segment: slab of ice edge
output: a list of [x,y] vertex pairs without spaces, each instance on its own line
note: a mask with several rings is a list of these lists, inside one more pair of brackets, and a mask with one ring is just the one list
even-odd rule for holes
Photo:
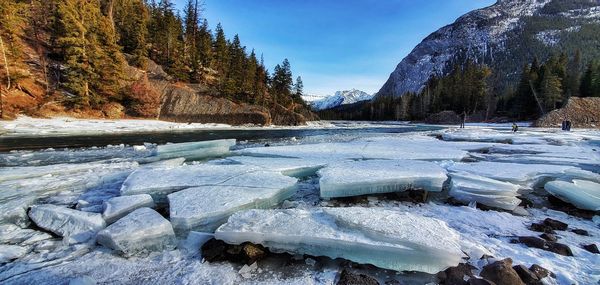
[[160,145],[157,148],[157,154],[160,159],[169,159],[173,158],[184,157],[188,160],[196,160],[227,155],[229,152],[231,147],[236,144],[236,139],[228,139],[226,140],[207,141],[184,143]]
[[520,204],[521,200],[516,197],[519,186],[509,183],[499,181],[484,177],[463,172],[459,173],[450,173],[451,181],[449,195],[463,202],[469,203],[472,202],[477,202],[488,206],[512,211]]
[[286,210],[251,210],[237,213],[231,216],[226,224],[217,229],[215,237],[228,243],[235,244],[250,242],[263,245],[274,251],[280,251],[317,256],[327,256],[331,258],[342,258],[363,264],[371,264],[381,268],[402,271],[420,271],[430,273],[436,273],[449,267],[456,266],[464,255],[459,246],[459,235],[442,221],[413,214],[374,208],[319,208],[311,210],[290,209]]
[[54,233],[60,236],[71,238],[77,242],[83,242],[94,237],[97,232],[103,229],[106,225],[104,220],[100,214],[94,213],[84,212],[54,205],[34,205],[29,212],[29,216],[34,223],[38,226]]
[[155,211],[149,208],[139,208],[98,233],[97,238],[97,242],[105,246],[115,250],[126,256],[130,256],[139,253],[144,253],[154,251],[161,251],[167,249],[173,249],[176,245],[176,238],[172,227],[168,220]]
[[546,183],[544,187],[546,191],[564,201],[572,204],[581,209],[596,211],[600,211],[600,184],[589,181],[579,180],[574,180],[572,183],[563,181],[554,181]]
[[448,170],[452,172],[465,172],[493,179],[516,184],[526,187],[533,187],[544,179],[551,178],[578,178],[596,181],[600,181],[600,175],[589,171],[583,170],[577,167],[568,166],[537,164],[504,163],[500,162],[478,162],[476,163],[458,163],[449,167]]
[[318,170],[327,165],[326,161],[322,159],[312,159],[290,158],[266,157],[236,156],[234,157],[228,157],[227,160],[246,165],[258,167],[269,170],[280,172],[285,175],[299,178],[314,175]]
[[171,168],[143,168],[137,170],[127,177],[121,188],[120,192],[122,196],[142,194],[150,194],[157,204],[163,202],[168,194],[181,190],[194,187],[215,185],[223,183],[229,179],[258,169],[242,165],[219,165],[199,164],[197,165],[187,165]]
[[444,183],[447,179],[447,174],[446,170],[434,163],[430,162],[410,160],[367,160],[365,161],[356,161],[344,162],[330,165],[318,172],[320,179],[320,191],[321,197],[327,198],[338,197],[346,197],[380,193],[400,192],[412,189],[423,189],[427,191],[437,192],[441,191]]
[[129,213],[139,208],[146,207],[154,208],[155,204],[151,196],[147,194],[142,194],[138,195],[114,197],[103,203],[103,210],[102,216],[108,224],[112,223],[123,217]]
[[[212,232],[219,226],[225,222],[230,215],[238,211],[249,209],[265,209],[273,207],[294,195],[297,180],[283,175],[277,172],[260,171],[235,178],[227,182],[231,186],[223,185],[206,186],[187,189],[168,195],[170,210],[170,218],[175,230],[180,236],[190,231]],[[258,179],[253,182],[254,178]]]

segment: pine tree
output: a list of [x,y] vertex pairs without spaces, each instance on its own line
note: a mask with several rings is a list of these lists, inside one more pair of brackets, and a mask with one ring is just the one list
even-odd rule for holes
[[212,46],[213,38],[206,19],[205,18],[198,32],[197,41],[196,45],[198,50],[200,62],[201,62],[201,66],[206,68],[210,68],[213,60],[213,51]]
[[542,75],[540,83],[540,94],[546,111],[552,110],[556,108],[556,103],[561,101],[563,91],[562,90],[562,85],[560,77],[556,75],[546,66],[542,66],[541,71],[540,71]]
[[581,66],[582,60],[581,55],[581,51],[577,50],[572,60],[568,63],[567,74],[565,85],[565,96],[564,101],[568,100],[569,97],[575,96],[575,97],[579,96],[579,83],[581,79]]
[[215,32],[214,53],[214,65],[213,69],[214,69],[218,72],[220,81],[224,81],[227,76],[228,69],[229,65],[229,52],[227,40],[221,24],[219,23],[216,28]]
[[114,14],[114,18],[115,26],[119,36],[119,45],[123,47],[123,51],[133,56],[132,62],[135,66],[144,67],[148,54],[147,43],[148,31],[147,27],[150,15],[147,7],[143,0],[123,0],[119,1],[115,1]]
[[303,93],[303,89],[304,87],[303,82],[301,76],[298,76],[294,85],[294,91],[293,89],[294,97],[294,101],[297,102],[301,102],[303,101],[302,97]]

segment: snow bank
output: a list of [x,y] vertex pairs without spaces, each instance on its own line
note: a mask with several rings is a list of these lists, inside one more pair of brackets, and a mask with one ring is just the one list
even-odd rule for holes
[[167,249],[173,249],[176,244],[176,238],[171,224],[157,212],[149,208],[140,208],[114,223],[98,233],[97,238],[97,242],[105,246],[115,250],[126,256],[154,251],[161,251]]
[[342,258],[364,264],[372,264],[381,268],[403,271],[421,271],[429,273],[435,273],[458,264],[463,254],[458,243],[458,234],[441,221],[412,214],[379,209],[355,208],[321,208],[323,209],[303,210],[296,209],[284,210],[252,210],[237,213],[230,217],[229,221],[216,231],[215,237],[228,243],[239,244],[246,242],[261,244],[274,251],[284,251],[296,254],[306,254],[316,256],[327,256],[333,258]]
[[106,224],[101,215],[96,213],[83,212],[63,207],[52,205],[34,205],[29,212],[29,216],[34,223],[41,228],[48,230],[62,237],[69,238],[77,242],[84,242],[94,237],[97,232],[105,228]]
[[600,184],[594,182],[582,180],[574,180],[573,182],[559,181],[554,181],[546,183],[544,187],[546,191],[564,201],[572,204],[581,209],[596,211],[600,211]]
[[363,195],[381,193],[400,192],[413,189],[423,189],[427,191],[437,192],[441,191],[444,183],[447,179],[446,170],[434,163],[421,161],[407,160],[367,160],[365,161],[355,161],[333,164],[319,171],[320,181],[319,179],[321,197],[327,198],[356,196]]

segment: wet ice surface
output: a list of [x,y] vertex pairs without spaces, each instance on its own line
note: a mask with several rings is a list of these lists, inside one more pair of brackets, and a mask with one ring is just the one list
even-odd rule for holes
[[[600,135],[598,131],[561,132],[553,130],[523,128],[517,135],[505,129],[474,127],[462,130],[452,129],[428,133],[384,134],[375,135],[311,137],[270,142],[270,148],[257,143],[239,142],[228,155],[231,141],[174,145],[115,146],[66,150],[23,151],[0,154],[0,246],[0,284],[64,284],[73,278],[88,276],[100,283],[121,284],[169,283],[190,284],[334,284],[342,268],[349,268],[348,260],[380,267],[352,264],[353,269],[376,277],[381,283],[397,279],[404,284],[435,282],[435,276],[424,273],[397,272],[383,269],[414,270],[433,273],[462,260],[481,269],[486,263],[479,258],[486,253],[499,259],[511,257],[517,265],[539,264],[557,274],[556,284],[596,284],[600,278],[600,256],[584,250],[581,245],[598,243],[600,217],[588,220],[545,208],[547,191],[584,209],[594,209],[598,198]],[[203,262],[198,248],[209,234],[199,233],[185,234],[191,230],[212,231],[233,213],[234,217],[224,227],[231,242],[244,242],[245,236],[237,232],[264,233],[247,240],[273,246],[274,250],[310,254],[290,260],[272,257],[250,266],[225,262],[213,263]],[[569,231],[557,231],[558,240],[572,248],[574,256],[568,257],[510,242],[515,236],[538,236],[528,226],[549,217],[568,223],[570,228],[585,229],[591,236],[581,236]],[[393,195],[374,195],[375,184],[381,181],[398,186],[393,190],[443,190],[431,194],[428,203],[414,203],[396,199]],[[357,186],[356,194],[370,194],[365,197],[326,200],[321,198],[320,183],[327,184],[327,178],[332,183],[348,183],[335,193]],[[312,242],[325,238],[319,250],[273,234],[278,232]],[[524,217],[511,212],[523,197],[535,202]],[[100,230],[105,232],[102,245],[91,239],[78,238]],[[409,169],[421,169],[423,174],[393,171],[398,161]],[[444,203],[449,195],[471,206],[456,206]],[[389,258],[384,248],[404,257],[400,262]],[[133,215],[140,207],[154,207],[155,211]],[[411,257],[405,250],[416,247],[420,254]],[[169,226],[181,231],[173,241]],[[493,208],[488,212],[475,207],[477,203]],[[424,184],[413,181],[414,176],[425,177]],[[249,219],[251,213],[264,216],[261,220]],[[53,205],[51,210],[38,211],[44,208],[43,204]],[[253,208],[275,208],[271,210],[247,210]],[[104,230],[98,217],[108,225]],[[275,217],[287,212],[286,219]],[[363,248],[364,252],[346,249]],[[132,256],[125,259],[119,253]]]

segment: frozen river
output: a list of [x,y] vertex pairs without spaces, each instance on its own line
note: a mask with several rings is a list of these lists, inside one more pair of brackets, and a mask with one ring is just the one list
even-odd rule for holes
[[[486,277],[486,265],[510,257],[515,265],[539,265],[553,272],[555,277],[543,277],[544,284],[596,284],[600,279],[600,257],[585,248],[600,243],[600,155],[598,147],[600,132],[593,130],[564,131],[526,128],[516,134],[501,126],[470,126],[464,129],[417,126],[399,123],[359,123],[337,122],[295,128],[205,127],[189,129],[185,126],[139,124],[143,134],[130,129],[114,132],[107,128],[94,135],[91,122],[78,122],[79,130],[60,126],[54,122],[28,120],[5,125],[0,160],[0,284],[65,284],[78,277],[100,284],[337,284],[344,270],[369,276],[381,284],[421,284],[442,282],[439,272],[464,262],[472,266],[473,278]],[[211,237],[231,245],[252,243],[270,250],[258,260],[244,261],[233,258],[209,262],[200,248]],[[543,241],[540,248],[519,241],[540,236],[538,224],[549,218],[568,225],[548,229],[558,241]],[[209,248],[213,255],[219,248]]]

